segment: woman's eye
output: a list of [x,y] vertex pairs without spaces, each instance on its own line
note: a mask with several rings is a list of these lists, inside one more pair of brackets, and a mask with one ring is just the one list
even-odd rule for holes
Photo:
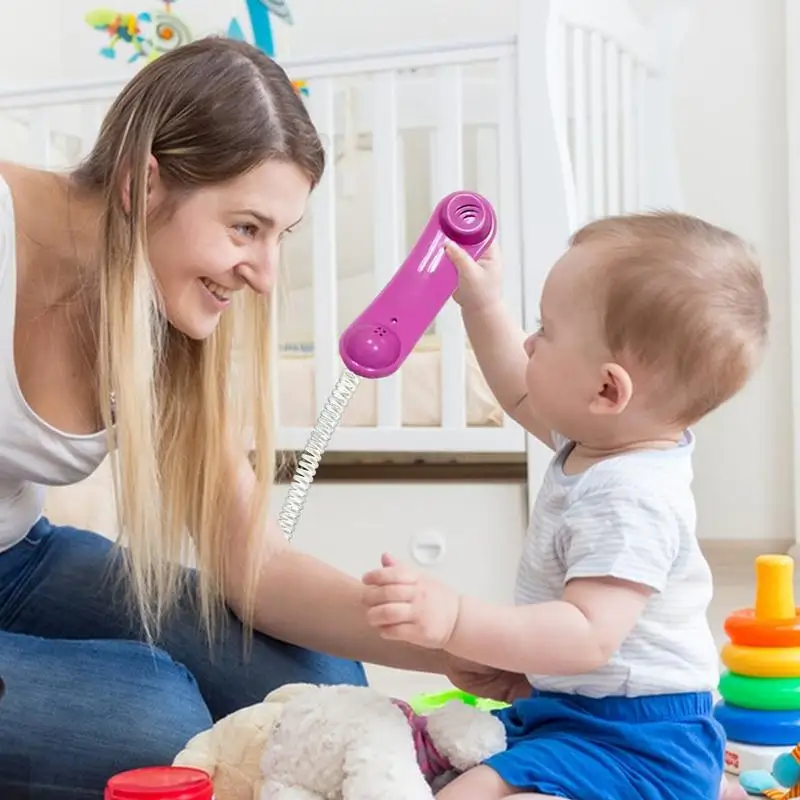
[[251,223],[241,223],[243,224],[236,225],[235,228],[238,232],[245,236],[249,238],[253,238],[257,233],[257,226]]

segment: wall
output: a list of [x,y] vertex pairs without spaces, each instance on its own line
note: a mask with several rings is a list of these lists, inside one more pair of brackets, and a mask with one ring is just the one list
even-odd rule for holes
[[694,4],[695,12],[678,61],[674,102],[679,155],[687,210],[735,230],[754,244],[762,257],[772,313],[771,346],[760,372],[745,391],[698,427],[696,479],[701,535],[720,539],[793,538],[788,277],[788,239],[784,86],[784,2],[777,0],[703,0]]

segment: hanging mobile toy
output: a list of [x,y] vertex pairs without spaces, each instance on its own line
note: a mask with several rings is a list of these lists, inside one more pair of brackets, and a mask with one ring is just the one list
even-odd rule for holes
[[345,368],[328,397],[306,444],[278,519],[279,524],[287,539],[291,540],[309,489],[320,461],[348,403],[354,394],[361,378],[384,378],[398,370],[459,284],[457,271],[443,249],[447,241],[452,240],[476,260],[488,248],[495,236],[497,224],[494,210],[485,198],[474,192],[455,192],[441,200],[408,257],[385,287],[357,319],[340,336],[339,351]]

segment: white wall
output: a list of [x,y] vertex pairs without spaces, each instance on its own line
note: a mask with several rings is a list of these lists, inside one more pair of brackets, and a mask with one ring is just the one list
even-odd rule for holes
[[701,534],[718,539],[793,538],[788,286],[788,239],[784,86],[784,0],[703,0],[694,3],[695,13],[680,56],[675,88],[676,127],[686,209],[730,228],[751,241],[761,254],[772,313],[771,348],[755,381],[738,397],[699,426],[696,478]]

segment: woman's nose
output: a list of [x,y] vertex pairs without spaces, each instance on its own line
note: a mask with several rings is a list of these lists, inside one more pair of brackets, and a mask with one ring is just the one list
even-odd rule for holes
[[533,354],[535,347],[536,334],[532,334],[527,337],[524,343],[524,348],[526,355],[530,358]]
[[252,290],[259,294],[266,295],[273,289],[279,254],[279,247],[271,247],[260,252],[246,265],[240,269],[240,274]]

